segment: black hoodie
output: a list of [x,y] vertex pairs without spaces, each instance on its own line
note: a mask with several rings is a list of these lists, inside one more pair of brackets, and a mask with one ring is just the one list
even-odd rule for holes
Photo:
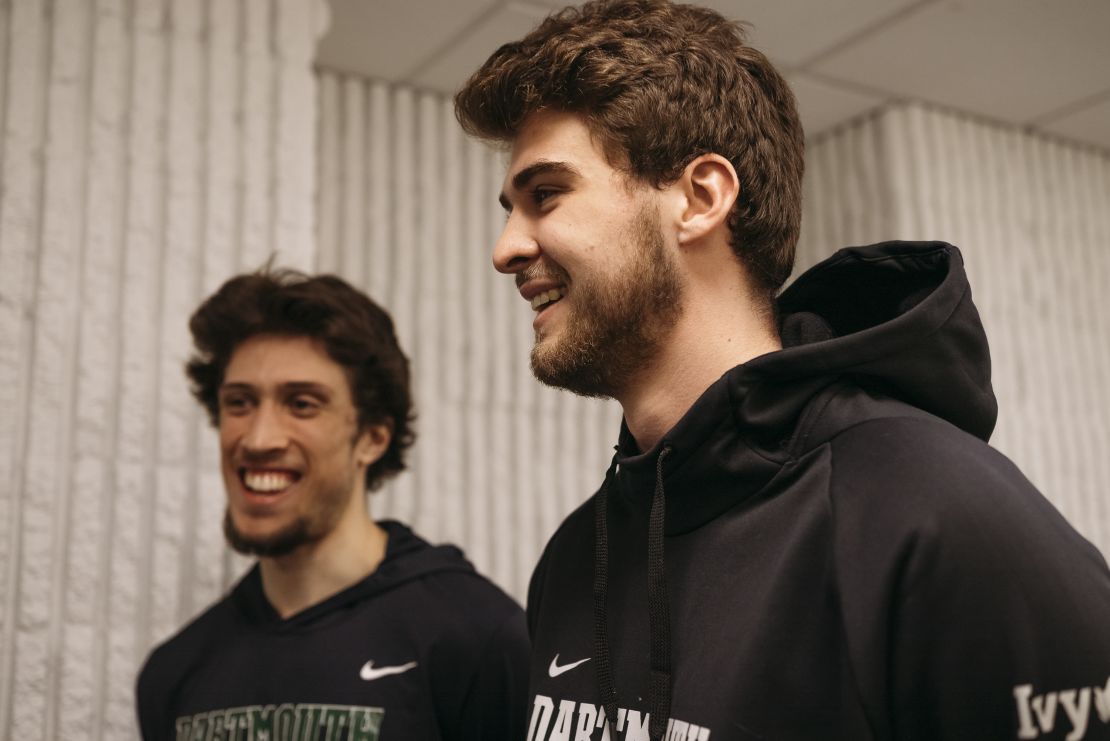
[[842,251],[800,277],[778,300],[784,348],[734,368],[712,385],[652,450],[642,452],[623,427],[613,465],[599,493],[566,519],[547,546],[530,586],[528,612],[533,649],[529,741],[610,739],[607,717],[615,716],[616,738],[703,741],[810,739],[1110,739],[1110,576],[1100,552],[1078,535],[1007,459],[986,444],[996,415],[986,341],[956,249],[944,243],[888,243]]
[[264,596],[257,564],[230,594],[150,655],[137,683],[138,712],[144,740],[331,741],[518,740],[523,732],[528,646],[522,611],[510,598],[474,571],[458,549],[448,546],[432,547],[396,521],[380,523],[389,535],[386,557],[374,572],[359,583],[283,621]]

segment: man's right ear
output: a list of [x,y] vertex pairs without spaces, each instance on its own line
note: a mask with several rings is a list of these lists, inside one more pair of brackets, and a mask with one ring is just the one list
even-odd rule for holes
[[739,180],[732,163],[721,155],[710,153],[695,158],[686,166],[677,183],[685,200],[679,220],[677,232],[679,243],[686,246],[695,244],[723,226],[727,229],[728,217],[739,195]]
[[392,438],[392,430],[391,425],[385,424],[368,425],[359,435],[356,441],[355,448],[356,461],[360,465],[368,467],[381,458],[387,450]]

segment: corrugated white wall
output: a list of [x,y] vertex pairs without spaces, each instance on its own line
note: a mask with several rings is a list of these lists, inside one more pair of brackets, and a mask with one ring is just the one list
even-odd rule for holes
[[309,267],[314,257],[315,81],[310,65],[325,8],[322,0],[11,0],[0,4],[0,407],[0,735],[14,739],[127,739],[135,737],[132,681],[145,652],[218,594],[239,565],[227,557],[219,530],[224,499],[215,464],[214,440],[187,391],[181,367],[189,348],[185,319],[201,298],[243,266],[257,267],[275,249],[283,262]]
[[1110,555],[1110,390],[1110,312],[1106,312],[1106,286],[1110,284],[1110,154],[919,105],[906,105],[881,112],[809,143],[799,270],[810,265],[839,246],[893,239],[941,239],[958,245],[964,254],[969,277],[991,346],[993,379],[1000,406],[999,422],[991,443],[1008,455],[1086,537]]
[[371,511],[377,518],[394,517],[410,523],[428,540],[460,543],[478,568],[523,602],[530,573],[546,540],[568,512],[596,489],[608,464],[620,419],[619,407],[542,387],[529,371],[532,312],[516,292],[512,279],[492,270],[490,250],[506,218],[496,199],[506,165],[499,154],[465,137],[455,121],[449,98],[321,71],[317,269],[342,275],[391,311],[414,373],[418,437],[410,458],[410,470],[371,497]]

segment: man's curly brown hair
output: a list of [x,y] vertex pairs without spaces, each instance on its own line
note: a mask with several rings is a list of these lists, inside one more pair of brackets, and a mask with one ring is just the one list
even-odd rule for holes
[[196,351],[185,367],[195,397],[205,407],[214,426],[219,424],[219,391],[228,364],[236,348],[249,338],[261,335],[308,337],[321,343],[330,358],[343,368],[357,413],[360,431],[371,425],[386,424],[392,432],[388,450],[366,470],[367,490],[374,490],[387,478],[405,469],[404,454],[414,441],[412,401],[408,360],[399,347],[390,316],[367,296],[334,275],[309,276],[293,270],[268,268],[230,278],[194,312],[189,323]]
[[763,54],[747,45],[744,27],[708,9],[658,0],[597,0],[553,14],[520,41],[501,46],[455,95],[455,114],[466,132],[487,140],[511,143],[529,115],[545,108],[580,114],[612,163],[633,177],[657,187],[675,181],[690,161],[703,154],[716,153],[727,158],[737,170],[741,190],[729,218],[730,244],[753,281],[772,297],[792,271],[801,215],[804,136],[789,87]]

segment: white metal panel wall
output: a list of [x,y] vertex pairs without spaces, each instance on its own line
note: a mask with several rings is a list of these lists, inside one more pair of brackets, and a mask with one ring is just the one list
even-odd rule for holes
[[1110,154],[916,105],[905,105],[879,113],[809,143],[802,241],[799,248],[799,268],[807,267],[840,246],[892,239],[939,239],[959,245],[991,346],[993,378],[1001,414],[991,443],[1007,454],[1084,535],[1110,555],[1110,455],[1110,317],[1105,309],[1105,286],[1110,285]]
[[615,403],[588,400],[540,386],[528,370],[532,314],[509,278],[494,272],[490,252],[506,218],[496,200],[505,164],[501,155],[465,137],[455,122],[450,98],[323,71],[320,75],[320,141],[318,211],[318,270],[338,273],[366,291],[393,314],[402,346],[412,362],[418,418],[410,469],[370,499],[374,517],[405,519],[430,541],[452,541],[462,545],[475,565],[521,601],[541,548],[565,515],[596,490],[608,465],[621,416]]
[[0,610],[0,738],[135,738],[132,686],[139,663],[153,642],[162,639],[213,599],[233,577],[220,532],[223,503],[212,434],[187,392],[182,367],[190,346],[185,321],[200,299],[239,268],[257,266],[276,248],[282,263],[310,267],[314,258],[315,82],[310,63],[325,7],[321,0],[15,0],[0,3],[0,404]]

